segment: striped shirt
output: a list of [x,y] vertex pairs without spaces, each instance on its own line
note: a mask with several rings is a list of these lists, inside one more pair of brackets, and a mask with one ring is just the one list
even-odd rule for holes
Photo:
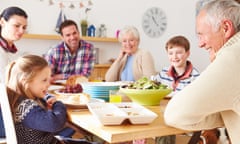
[[51,67],[53,76],[55,74],[64,74],[64,79],[67,79],[69,76],[74,75],[82,75],[87,77],[90,75],[92,68],[93,70],[95,59],[95,51],[92,44],[87,42],[83,40],[80,40],[80,46],[75,54],[72,55],[71,53],[64,42],[62,42],[58,45],[56,47],[52,48],[46,53],[44,57],[48,62]]
[[167,85],[168,87],[173,89],[173,92],[168,96],[172,96],[176,93],[180,91],[186,86],[189,84],[199,76],[200,74],[196,68],[194,68],[190,61],[188,61],[186,70],[183,74],[183,75],[176,77],[175,74],[176,73],[173,66],[164,67],[159,74],[156,75],[151,77],[151,80],[154,80],[162,83],[163,84]]

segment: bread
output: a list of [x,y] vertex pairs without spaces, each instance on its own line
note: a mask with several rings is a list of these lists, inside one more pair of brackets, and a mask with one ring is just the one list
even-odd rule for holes
[[65,103],[77,105],[80,104],[87,104],[90,100],[90,96],[87,94],[83,93],[79,95],[75,95],[69,96],[68,95],[67,102]]
[[72,86],[77,84],[80,83],[84,82],[88,82],[88,78],[87,78],[84,76],[77,75],[73,75],[69,77],[66,82],[66,85]]

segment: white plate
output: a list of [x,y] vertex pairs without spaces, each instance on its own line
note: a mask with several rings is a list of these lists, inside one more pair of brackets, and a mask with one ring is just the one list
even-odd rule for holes
[[[83,104],[79,103],[78,104],[76,103],[68,103],[66,100],[62,99],[57,99],[63,102],[67,107],[72,108],[83,108],[83,109],[87,108],[87,103],[82,103]],[[101,99],[94,98],[90,98],[89,102],[88,103],[97,103],[95,102],[100,103],[104,103],[105,101]]]
[[125,102],[123,103],[88,103],[87,105],[90,111],[93,115],[95,117],[104,125],[118,125],[122,124],[125,120],[129,120],[131,124],[148,124],[152,122],[158,116],[157,114],[142,106],[138,104],[129,102]]
[[64,86],[58,85],[49,85],[51,86],[47,89],[50,91],[52,91],[58,89],[64,89]]
[[65,85],[66,85],[66,80],[57,80],[53,82],[56,84]]
[[59,100],[63,102],[67,107],[72,108],[87,108],[87,103],[100,102],[105,102],[104,100],[95,98],[89,98],[91,97],[87,94],[83,93],[62,93],[57,90],[53,91],[58,95],[57,98]]
[[69,93],[59,92],[59,89],[56,90],[54,90],[54,93],[58,94],[56,95],[65,96],[78,96],[84,93]]

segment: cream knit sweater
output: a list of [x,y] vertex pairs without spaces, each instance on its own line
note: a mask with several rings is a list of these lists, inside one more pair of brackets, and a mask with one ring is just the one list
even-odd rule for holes
[[[133,63],[133,75],[135,80],[137,80],[143,76],[150,78],[151,75],[155,75],[156,73],[153,59],[150,53],[150,52],[141,49],[137,49],[139,50],[132,56],[134,56]],[[123,55],[125,56],[121,59],[116,59],[107,72],[105,76],[105,80],[108,81],[119,81],[120,79],[121,72],[122,72],[127,60],[127,55]]]
[[167,106],[164,113],[164,117],[167,124],[179,128],[189,130],[197,130],[210,129],[225,126],[229,134],[232,144],[239,144],[240,140],[239,135],[240,137],[240,32],[234,36],[221,48],[217,54],[216,58],[197,79],[187,86],[181,91],[174,96],[170,101]]

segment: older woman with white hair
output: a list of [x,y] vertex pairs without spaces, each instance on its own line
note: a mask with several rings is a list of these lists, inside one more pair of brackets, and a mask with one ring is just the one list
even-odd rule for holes
[[139,79],[144,76],[148,77],[148,78],[152,75],[156,74],[154,63],[152,56],[148,51],[141,49],[139,49],[139,46],[140,38],[138,30],[133,26],[126,26],[120,31],[119,36],[119,42],[121,43],[122,47],[120,51],[120,53],[118,57],[111,66],[107,72],[105,78],[106,81],[135,81]]

